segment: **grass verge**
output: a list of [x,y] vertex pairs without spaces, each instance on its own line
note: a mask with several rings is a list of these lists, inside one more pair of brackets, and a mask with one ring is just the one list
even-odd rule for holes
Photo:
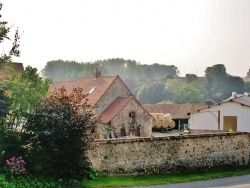
[[237,167],[233,168],[215,169],[205,171],[193,172],[168,173],[166,174],[161,173],[161,174],[142,175],[130,176],[100,176],[99,179],[95,180],[88,180],[84,181],[85,188],[86,187],[96,188],[115,187],[121,187],[142,186],[157,185],[162,184],[166,184],[186,182],[202,180],[206,180],[216,178],[232,176],[239,175],[250,174],[250,166],[246,166],[248,167],[240,167],[242,168]]

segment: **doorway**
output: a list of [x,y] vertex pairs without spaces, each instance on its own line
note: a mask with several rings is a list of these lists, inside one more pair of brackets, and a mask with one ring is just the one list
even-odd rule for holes
[[223,127],[223,131],[231,131],[229,130],[233,131],[237,131],[237,116],[224,116],[223,121],[224,119],[223,123],[224,121],[223,125],[224,123]]

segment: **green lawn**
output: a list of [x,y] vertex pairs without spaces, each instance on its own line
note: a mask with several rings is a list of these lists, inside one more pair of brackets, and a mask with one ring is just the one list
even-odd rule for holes
[[157,174],[148,175],[126,176],[100,176],[99,179],[95,180],[88,180],[84,181],[85,188],[86,187],[96,188],[111,187],[119,187],[140,186],[144,186],[162,184],[166,184],[182,182],[187,182],[201,180],[205,180],[215,178],[231,176],[236,175],[250,174],[250,166],[247,167],[239,168],[220,169],[216,169],[208,171],[191,172],[185,173],[179,173]]

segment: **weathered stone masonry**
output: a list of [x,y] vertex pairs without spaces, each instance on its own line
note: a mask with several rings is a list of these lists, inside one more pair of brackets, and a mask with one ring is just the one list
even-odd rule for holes
[[162,172],[186,171],[190,170],[210,168],[215,167],[248,165],[250,161],[249,155],[250,143],[250,133],[218,133],[214,134],[206,134],[194,135],[176,136],[149,138],[123,139],[118,139],[102,140],[96,141],[99,146],[87,152],[87,154],[91,162],[94,169],[102,173],[115,174],[113,173],[128,174]]

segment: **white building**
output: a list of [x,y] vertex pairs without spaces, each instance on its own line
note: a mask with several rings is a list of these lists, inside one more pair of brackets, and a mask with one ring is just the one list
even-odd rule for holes
[[237,131],[246,132],[244,131],[250,132],[250,98],[247,93],[238,95],[240,94],[233,93],[233,94],[229,99],[225,100],[220,103],[204,108],[200,109],[196,112],[190,113],[189,124],[191,130],[209,130],[213,131],[217,130],[224,131]]

